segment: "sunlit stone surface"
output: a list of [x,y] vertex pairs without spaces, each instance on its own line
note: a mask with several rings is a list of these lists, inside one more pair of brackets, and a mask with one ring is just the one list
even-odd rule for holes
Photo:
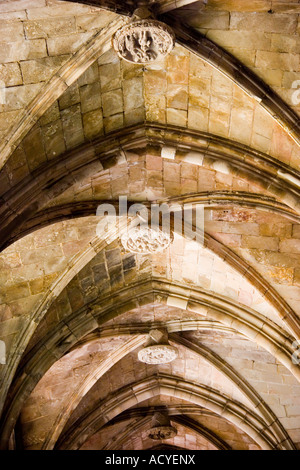
[[175,44],[175,37],[172,31],[167,25],[155,20],[141,20],[125,26],[119,30],[118,30],[113,39],[114,48],[120,57],[130,62],[144,64],[149,63],[162,58],[168,54],[173,48]]
[[[295,0],[216,1],[162,0],[143,2],[104,0],[1,0],[0,5],[0,161],[0,245],[0,404],[0,449],[57,450],[188,450],[300,450],[300,350],[295,339],[300,337],[300,229],[299,178],[300,163],[299,2]],[[184,231],[169,244],[165,233],[131,233],[125,250],[120,240],[127,220],[116,218],[119,198],[125,196],[131,204],[161,204],[204,207],[205,243],[195,243]],[[163,59],[153,60],[159,52],[154,29],[136,31],[136,35],[124,36],[123,49],[126,61],[112,48],[113,35],[127,23],[144,20],[153,24],[151,13],[172,27],[179,42]],[[98,207],[110,203],[105,226],[96,215]],[[159,363],[172,358],[168,341],[179,350],[173,362]],[[139,350],[150,359],[151,365],[138,360]],[[178,433],[170,439],[166,430],[174,426]],[[132,17],[121,14],[126,8]]]
[[149,432],[148,437],[149,437],[154,440],[160,440],[169,439],[177,435],[177,429],[171,426],[156,426],[158,427],[151,428]]
[[151,423],[151,427],[148,433],[148,437],[153,440],[159,440],[170,439],[177,435],[177,429],[171,425],[170,419],[167,412],[156,412],[153,416]]

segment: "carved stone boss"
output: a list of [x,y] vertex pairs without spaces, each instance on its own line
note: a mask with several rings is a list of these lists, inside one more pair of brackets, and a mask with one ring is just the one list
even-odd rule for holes
[[150,19],[143,19],[126,25],[116,32],[113,38],[113,47],[120,57],[124,60],[138,64],[146,64],[162,58],[166,55],[171,52],[175,44],[175,36],[170,27],[159,21]]

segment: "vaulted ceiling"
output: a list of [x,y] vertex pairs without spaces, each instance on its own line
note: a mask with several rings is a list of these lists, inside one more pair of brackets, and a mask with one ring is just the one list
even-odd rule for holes
[[[299,57],[300,5],[297,1],[184,0],[147,2],[156,18],[171,26],[176,36],[176,47],[163,59],[143,66],[121,60],[112,47],[112,35],[130,20],[139,2],[107,0],[3,0],[0,6],[0,344],[6,355],[0,362],[0,441],[2,449],[148,449],[158,447],[148,434],[155,413],[166,413],[178,435],[160,442],[171,449],[212,450],[300,449],[300,372],[297,349],[300,342],[300,139]],[[204,243],[200,243],[174,231],[174,240],[165,251],[153,254],[138,254],[125,250],[120,239],[127,220],[99,235],[97,207],[104,202],[119,208],[119,196],[126,196],[129,208],[134,203],[196,204],[204,208]],[[162,332],[179,353],[176,359],[166,364],[145,364],[137,358],[154,331]]]

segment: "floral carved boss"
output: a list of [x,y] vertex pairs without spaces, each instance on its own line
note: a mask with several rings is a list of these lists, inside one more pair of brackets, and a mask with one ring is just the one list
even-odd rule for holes
[[139,20],[123,27],[114,34],[113,41],[113,45],[115,50],[119,56],[127,61],[139,64],[146,64],[162,58],[166,55],[171,52],[175,44],[175,36],[172,30],[165,24],[156,20],[148,19],[146,20]]

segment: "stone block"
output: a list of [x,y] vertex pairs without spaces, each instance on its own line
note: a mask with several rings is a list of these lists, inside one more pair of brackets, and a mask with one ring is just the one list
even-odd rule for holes
[[271,50],[275,52],[285,52],[295,54],[299,54],[300,52],[300,41],[299,37],[295,36],[287,36],[289,35],[284,36],[283,34],[272,34],[271,37]]
[[252,130],[253,112],[251,109],[246,109],[234,107],[232,110],[230,124],[230,131],[229,136],[233,139],[245,143],[249,145],[251,141]]
[[150,94],[145,97],[145,99],[146,117],[148,121],[153,122],[158,122],[165,123],[166,121],[166,110],[165,112],[166,104],[166,99],[164,95],[160,95]]
[[49,56],[56,56],[75,53],[77,50],[91,38],[93,34],[91,31],[87,33],[83,33],[71,34],[68,36],[64,36],[63,41],[61,37],[47,37],[47,47]]
[[177,69],[179,70],[175,70],[167,71],[167,79],[168,85],[177,84],[188,85],[188,81],[189,77],[187,73],[183,70]]
[[300,254],[300,240],[298,239],[288,239],[286,240],[282,240],[280,243],[280,252],[285,253],[291,253]]
[[62,251],[60,246],[50,246],[46,248],[48,249],[43,248],[32,250],[23,251],[20,253],[22,262],[25,265],[32,265],[36,263],[39,263],[44,260],[48,260],[52,258],[53,257],[57,257],[62,256]]
[[274,237],[254,236],[243,236],[242,239],[242,247],[249,248],[266,249],[272,251],[278,251],[279,241],[279,239]]
[[37,84],[32,84],[16,87],[10,87],[6,89],[5,99],[7,104],[3,105],[6,109],[10,111],[15,110],[19,110],[24,108],[35,98],[42,86],[42,83],[35,83]]
[[189,106],[204,107],[209,108],[211,89],[210,91],[211,81],[207,79],[203,79],[200,77],[195,77],[191,76],[189,82]]
[[105,26],[116,18],[116,14],[112,12],[106,11],[104,15],[102,11],[101,14],[88,14],[77,16],[76,19],[77,26],[79,31],[83,31],[100,30],[104,28]]
[[270,116],[263,108],[259,107],[257,107],[254,112],[253,129],[253,131],[270,139],[272,138],[273,130],[273,124],[270,118]]
[[66,149],[61,119],[50,123],[42,128],[43,136],[43,141],[46,153],[48,159],[56,158],[59,155],[65,152]]
[[134,109],[140,108],[144,105],[143,88],[143,78],[134,78],[129,80],[124,80],[122,86],[123,86],[124,106],[125,113]]
[[42,136],[41,130],[39,127],[35,127],[25,138],[23,141],[23,148],[26,154],[27,158],[28,165],[31,171],[38,167],[47,160],[44,148],[43,149]]
[[287,53],[261,51],[257,51],[256,58],[255,67],[265,69],[279,69],[287,71],[298,71],[299,67],[299,55],[295,54]]
[[173,162],[164,161],[163,163],[164,173],[164,180],[167,181],[176,181],[179,185],[180,181],[180,167],[177,163]]
[[234,191],[244,191],[249,192],[249,185],[247,181],[237,178],[233,178],[232,189]]
[[[143,65],[139,64],[136,64],[124,61],[121,61],[121,66],[122,76],[123,80],[128,80],[132,78],[141,77],[144,75],[144,69]],[[115,63],[119,60],[115,52],[114,55],[112,62]]]
[[[73,5],[66,2],[61,5],[59,1],[51,2],[47,1],[47,6],[45,7],[42,6],[43,1],[38,0],[34,0],[33,2],[27,2],[33,4],[27,11],[28,19],[32,20],[36,20],[45,19],[53,17],[61,17],[65,16],[69,14],[78,15],[83,15],[89,13],[90,7],[86,5],[77,4]],[[38,6],[38,1],[40,2]]]
[[200,30],[206,29],[211,30],[211,29],[218,30],[226,30],[229,28],[230,20],[230,16],[229,12],[223,11],[201,11],[199,14],[194,12],[189,16],[189,24],[193,27]]
[[95,62],[82,74],[78,80],[78,86],[81,87],[83,86],[93,84],[91,83],[99,82],[99,68],[97,62]]
[[100,66],[99,69],[100,78],[101,86],[102,93],[104,93],[112,90],[121,88],[121,73],[120,62],[118,59],[113,63],[105,64]]
[[131,126],[135,124],[138,124],[145,121],[145,108],[143,107],[139,108],[133,109],[130,111],[126,111],[124,114],[124,118],[125,126]]
[[46,125],[54,121],[57,121],[60,117],[60,115],[58,103],[56,100],[47,110],[39,120],[39,124],[42,126]]
[[67,148],[72,148],[78,145],[84,141],[83,127],[82,122],[81,110],[79,105],[75,105],[62,111],[61,114],[65,140]]
[[0,20],[0,37],[5,38],[6,43],[7,42],[16,42],[22,40],[24,40],[24,34],[23,23],[18,21],[10,21]]
[[197,181],[196,181],[192,179],[187,179],[185,178],[181,180],[180,189],[180,193],[182,194],[186,194],[193,193],[197,192]]
[[269,153],[271,145],[270,139],[269,139],[264,136],[258,134],[254,132],[252,135],[251,142],[251,146],[256,149],[261,151],[267,154]]
[[79,84],[75,83],[69,87],[58,100],[59,108],[61,110],[63,110],[81,102],[81,97],[79,91],[78,85]]
[[108,117],[104,119],[104,126],[105,132],[106,134],[115,130],[122,128],[124,125],[124,117],[123,113],[119,113],[112,116]]
[[157,70],[159,71],[148,71],[146,70],[144,74],[144,79],[145,95],[147,96],[150,94],[165,94],[167,90],[167,75],[165,71]]
[[166,66],[168,71],[180,71],[188,75],[189,73],[189,53],[185,51],[183,50],[185,49],[176,48],[176,50],[175,50],[168,55],[165,60],[166,62]]
[[211,221],[207,221],[206,224],[207,229],[214,232],[228,233],[245,235],[250,236],[259,236],[259,225],[254,223],[232,222]]
[[3,63],[14,62],[14,61],[34,59],[38,58],[47,57],[46,41],[43,39],[13,42],[9,43],[5,42],[1,42],[0,38],[0,62]]
[[275,266],[281,268],[291,268],[296,267],[296,268],[300,267],[300,261],[299,256],[295,254],[283,253],[279,253],[270,251],[256,250],[252,250],[252,253],[256,260],[260,263],[267,265]]
[[[212,70],[211,71],[211,87],[212,95],[217,96],[224,96],[231,97],[233,93],[233,90],[237,90],[234,86],[234,84],[225,76],[218,71],[214,69]],[[243,101],[242,97],[243,98],[245,99],[245,94],[241,91],[240,90],[240,94],[238,97],[238,102],[240,105]]]
[[160,190],[163,188],[162,178],[162,174],[160,171],[148,170],[147,173],[147,185],[153,189]]
[[268,237],[272,237],[289,238],[292,236],[292,226],[291,224],[279,223],[274,224],[270,223],[264,223],[260,225],[260,235]]
[[47,288],[49,288],[56,278],[56,277],[55,273],[50,275],[41,277],[33,280],[29,282],[30,291],[32,295],[40,294],[41,293],[45,292]]
[[292,234],[293,238],[295,238],[299,239],[300,237],[300,225],[293,225],[292,228]]
[[10,172],[14,173],[14,170],[18,169],[22,167],[27,164],[27,160],[26,155],[23,148],[22,147],[18,147],[12,154],[10,159],[7,163],[7,169],[9,174]]
[[21,10],[19,11],[14,11],[0,12],[0,21],[7,20],[25,20],[27,19],[26,12],[25,10]]
[[168,85],[168,89],[166,97],[167,97],[167,107],[169,108],[173,108],[178,109],[187,110],[188,106],[188,90],[186,86],[180,85]]
[[209,131],[210,133],[219,135],[224,137],[228,137],[229,136],[230,124],[230,114],[221,111],[217,112],[210,109],[209,116]]
[[233,47],[231,48],[227,48],[227,51],[237,58],[239,60],[244,64],[244,66],[251,68],[255,66],[256,52],[255,50],[250,50],[240,49],[237,47]]
[[198,191],[201,192],[210,191],[215,189],[215,172],[213,171],[202,168],[199,168],[198,173]]
[[17,11],[25,9],[34,8],[38,8],[45,7],[46,5],[46,0],[14,0],[10,1],[0,2],[0,12],[10,12]]
[[209,115],[209,110],[206,108],[195,107],[189,106],[188,111],[188,127],[192,129],[196,129],[197,130],[206,132],[208,131]]
[[104,280],[107,280],[108,278],[108,274],[107,270],[106,265],[104,262],[93,267],[93,272],[94,282],[98,284],[99,283]]
[[2,89],[3,85],[7,87],[21,85],[23,82],[20,69],[19,64],[15,63],[8,63],[6,64],[1,64],[0,67],[0,79],[1,87]]
[[[193,179],[197,180],[198,175],[197,168],[190,164],[186,163],[181,163],[181,176],[182,178]],[[197,156],[197,154],[195,154],[195,159]],[[200,154],[199,157],[200,158],[201,158]]]
[[173,125],[185,127],[187,127],[187,112],[188,111],[171,108],[167,108],[167,123]]
[[241,246],[241,242],[242,238],[241,235],[235,234],[222,233],[218,233],[217,235],[216,233],[216,239],[222,243],[226,246],[237,247]]
[[222,31],[218,29],[214,30],[214,29],[207,32],[207,37],[215,42],[225,49],[230,48],[236,48],[245,50],[270,50],[271,44],[271,37],[263,32],[253,31]]
[[31,296],[30,295],[30,292],[28,282],[23,282],[25,283],[16,284],[12,286],[7,286],[6,285],[5,290],[1,289],[0,296],[0,302],[2,303],[7,302],[7,303]]
[[253,72],[257,74],[259,76],[267,83],[271,86],[277,87],[281,87],[283,78],[284,76],[284,71],[280,70],[272,70],[264,69],[253,67],[251,67]]

